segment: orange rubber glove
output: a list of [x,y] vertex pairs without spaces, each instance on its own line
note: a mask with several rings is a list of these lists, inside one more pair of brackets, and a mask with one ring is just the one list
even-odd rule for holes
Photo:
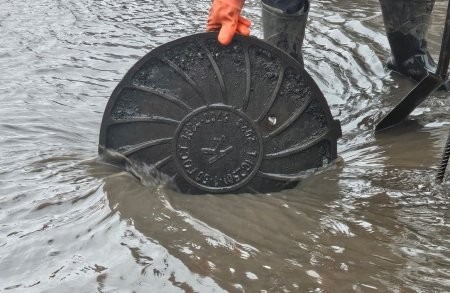
[[219,42],[224,45],[228,45],[231,41],[236,32],[237,33],[248,36],[250,33],[250,28],[251,22],[240,15],[245,0],[214,0],[209,13],[207,27],[207,31],[216,31],[220,30],[218,38]]

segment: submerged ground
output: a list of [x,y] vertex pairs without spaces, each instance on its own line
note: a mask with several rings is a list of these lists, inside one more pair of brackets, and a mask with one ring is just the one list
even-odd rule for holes
[[[67,0],[51,1],[2,0],[0,7],[0,291],[13,292],[193,292],[239,291],[390,292],[450,292],[450,268],[449,185],[435,185],[434,176],[448,132],[450,102],[447,94],[437,93],[413,113],[408,123],[396,130],[374,136],[373,125],[415,85],[411,81],[385,70],[383,65],[390,53],[377,0],[313,1],[304,45],[305,67],[324,93],[335,117],[341,120],[344,135],[339,141],[339,153],[343,162],[323,173],[309,178],[295,189],[280,193],[251,195],[189,196],[174,192],[153,180],[144,186],[127,173],[101,164],[96,159],[100,123],[109,95],[128,69],[152,48],[180,37],[204,30],[209,1],[166,0],[152,1]],[[437,1],[430,30],[430,50],[435,57],[438,53],[446,2]],[[259,1],[249,0],[244,13],[254,22],[253,35],[261,36]]]

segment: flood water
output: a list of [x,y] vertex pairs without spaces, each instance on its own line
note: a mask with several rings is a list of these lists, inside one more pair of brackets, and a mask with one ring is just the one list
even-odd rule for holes
[[[325,95],[336,118],[341,120],[343,136],[338,143],[339,163],[322,173],[308,178],[295,189],[273,194],[211,195],[192,196],[180,194],[166,187],[156,178],[149,178],[144,185],[127,173],[97,161],[97,145],[102,115],[111,92],[132,65],[153,48],[180,37],[203,31],[210,1],[166,0],[38,0],[0,0],[0,291],[11,292],[370,292],[450,292],[450,263],[449,184],[436,185],[434,177],[449,130],[449,94],[437,93],[414,112],[409,122],[398,129],[374,136],[374,124],[414,86],[412,82],[383,68],[389,53],[378,2],[374,0],[313,0],[304,46],[305,66]],[[437,1],[430,30],[429,44],[433,57],[438,55],[447,1]],[[248,0],[244,14],[254,22],[252,34],[262,37],[259,1]]]

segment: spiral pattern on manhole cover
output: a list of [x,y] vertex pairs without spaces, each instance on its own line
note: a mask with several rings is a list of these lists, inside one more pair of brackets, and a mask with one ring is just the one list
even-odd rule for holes
[[237,36],[229,46],[223,46],[217,43],[217,33],[202,33],[176,40],[154,49],[135,64],[129,71],[113,92],[105,110],[100,132],[100,147],[117,151],[131,160],[149,165],[170,176],[183,193],[272,192],[295,186],[305,170],[322,167],[336,158],[336,142],[340,135],[340,123],[332,118],[327,102],[313,80],[295,60],[280,50],[256,38]]

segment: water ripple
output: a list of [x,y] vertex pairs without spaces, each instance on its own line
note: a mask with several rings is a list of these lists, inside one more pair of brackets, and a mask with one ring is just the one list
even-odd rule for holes
[[[343,137],[339,142],[340,159],[333,168],[304,180],[296,189],[276,194],[187,196],[173,191],[145,166],[139,170],[147,175],[144,185],[131,174],[101,163],[96,159],[99,127],[108,96],[129,68],[150,50],[171,40],[204,30],[210,1],[137,0],[133,1],[90,0],[26,1],[4,0],[0,5],[0,123],[0,291],[57,292],[64,290],[87,292],[133,291],[242,292],[316,291],[321,292],[378,290],[383,292],[412,291],[449,291],[449,184],[435,185],[434,174],[447,136],[450,104],[446,94],[438,93],[426,101],[401,129],[374,136],[372,129],[384,112],[393,107],[415,84],[383,66],[389,56],[389,47],[384,31],[378,1],[347,1],[325,0],[312,2],[304,47],[305,66],[327,98],[334,116],[342,121]],[[432,56],[438,53],[446,2],[438,0],[429,35]],[[252,34],[262,37],[259,1],[248,0],[243,14],[254,22]]]

